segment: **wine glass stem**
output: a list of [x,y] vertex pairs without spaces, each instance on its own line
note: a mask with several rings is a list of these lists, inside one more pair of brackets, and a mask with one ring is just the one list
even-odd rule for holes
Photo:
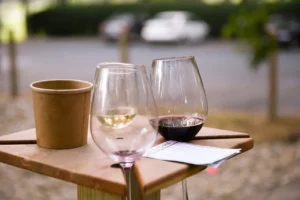
[[182,181],[182,200],[188,200],[189,199],[188,196],[187,184],[187,180],[185,179],[183,180]]
[[126,181],[128,190],[127,191],[127,200],[132,200],[131,195],[131,175],[132,167],[122,167],[123,171]]

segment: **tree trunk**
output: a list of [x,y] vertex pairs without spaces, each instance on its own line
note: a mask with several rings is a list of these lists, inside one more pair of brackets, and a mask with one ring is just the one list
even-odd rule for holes
[[12,98],[15,98],[18,94],[18,81],[16,61],[17,57],[16,53],[16,45],[14,39],[14,35],[12,31],[10,31],[9,34],[9,45],[8,45],[10,64],[10,93]]
[[272,122],[276,120],[277,116],[277,63],[278,59],[277,50],[275,50],[270,53],[269,59],[269,89],[268,114],[268,118],[270,122]]
[[248,2],[248,0],[242,0],[241,3],[243,5],[247,4]]
[[129,30],[127,26],[125,29],[124,27],[121,37],[119,39],[120,57],[121,62],[126,63],[130,62],[129,61]]
[[26,18],[29,10],[29,0],[21,0],[21,1],[25,8]]
[[67,0],[58,0],[59,5],[66,5],[67,4]]

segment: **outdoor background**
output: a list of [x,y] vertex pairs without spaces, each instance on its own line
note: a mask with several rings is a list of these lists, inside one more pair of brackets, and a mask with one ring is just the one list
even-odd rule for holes
[[[29,84],[36,80],[67,78],[93,81],[96,64],[102,62],[123,62],[121,41],[106,41],[99,32],[99,25],[113,13],[128,12],[139,12],[146,13],[151,17],[161,11],[181,10],[190,11],[208,23],[210,31],[205,40],[195,43],[182,42],[155,44],[146,42],[139,38],[128,41],[127,61],[137,64],[145,64],[149,73],[152,60],[156,58],[189,55],[195,56],[204,84],[208,100],[209,108],[208,121],[205,126],[249,133],[254,139],[256,145],[253,149],[222,164],[215,175],[206,171],[187,179],[190,200],[251,200],[300,200],[300,46],[296,40],[282,47],[272,34],[264,30],[267,15],[280,14],[300,21],[300,2],[296,0],[265,0],[181,0],[88,0],[1,0],[0,5],[0,136],[34,127],[33,114]],[[39,175],[0,163],[0,200],[67,200],[76,199],[76,185]],[[162,191],[162,200],[172,200],[181,199],[181,185],[179,183]],[[238,12],[243,19],[246,33],[235,24],[234,17]],[[277,74],[269,76],[271,68],[277,70]],[[264,10],[265,2],[272,8]],[[252,58],[256,58],[254,64]]]

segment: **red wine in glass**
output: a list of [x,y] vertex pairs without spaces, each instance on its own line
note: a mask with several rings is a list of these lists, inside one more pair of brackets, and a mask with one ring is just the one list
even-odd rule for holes
[[158,132],[167,140],[171,140],[187,142],[194,138],[195,135],[199,132],[202,127],[204,123],[204,119],[197,117],[177,116],[161,116],[163,117],[159,117],[158,126]]
[[[204,86],[196,60],[193,56],[184,56],[180,57],[159,58],[152,61],[151,80],[152,89],[158,110],[159,121],[152,122],[152,126],[158,129],[159,134],[168,140],[173,140],[187,142],[193,139],[198,132],[200,131],[207,117],[208,111],[208,105]],[[187,200],[188,198],[186,181],[184,179],[183,184],[183,200]]]

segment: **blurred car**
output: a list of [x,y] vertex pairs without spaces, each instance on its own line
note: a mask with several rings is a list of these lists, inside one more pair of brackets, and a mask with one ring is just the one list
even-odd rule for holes
[[207,36],[209,32],[210,28],[208,24],[204,21],[197,18],[193,13],[184,11],[164,11],[166,12],[161,12],[155,15],[153,19],[147,20],[142,30],[141,36],[145,41],[152,42],[178,42],[183,41],[194,42],[204,40]]
[[292,18],[285,17],[281,15],[277,14],[278,15],[271,15],[270,18],[269,22],[267,24],[267,30],[275,35],[276,38],[280,46],[288,47],[294,44],[294,43],[298,43],[300,45],[300,22]]
[[125,28],[129,29],[129,34],[130,38],[135,38],[140,36],[141,30],[145,21],[146,21],[147,17],[147,15],[142,13],[119,13],[111,16],[99,25],[99,33],[104,39],[109,40],[118,40],[121,36]]

